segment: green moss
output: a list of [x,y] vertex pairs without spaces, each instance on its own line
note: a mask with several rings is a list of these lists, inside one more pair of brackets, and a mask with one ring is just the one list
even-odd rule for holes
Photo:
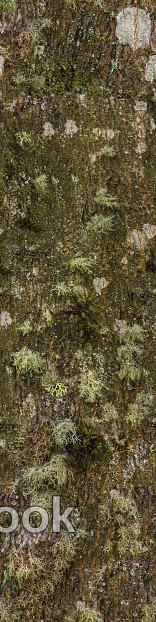
[[41,370],[41,363],[40,365],[38,354],[35,353],[31,350],[24,346],[21,350],[18,351],[13,354],[14,362],[14,366],[15,366],[17,371],[18,371],[22,374],[28,374],[26,373],[33,374],[37,374],[42,371]]
[[58,424],[53,426],[52,433],[53,434],[56,445],[62,448],[69,444],[69,443],[73,444],[73,445],[77,443],[78,439],[76,428],[75,424],[70,420],[72,419],[63,419],[65,420],[58,423]]
[[91,219],[87,224],[86,229],[87,233],[90,232],[94,232],[97,234],[103,233],[107,234],[108,232],[112,230],[112,218],[110,217],[105,217],[102,215],[96,215],[91,218]]

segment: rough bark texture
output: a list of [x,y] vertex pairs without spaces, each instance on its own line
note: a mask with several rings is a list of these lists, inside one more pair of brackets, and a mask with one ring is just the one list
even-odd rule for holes
[[[19,527],[11,534],[0,533],[0,560],[1,582],[0,621],[7,622],[29,621],[66,622],[152,622],[156,619],[155,512],[155,400],[154,393],[155,365],[154,356],[156,317],[155,313],[156,227],[155,213],[156,35],[154,0],[130,2],[114,0],[70,0],[30,1],[0,0],[0,102],[1,132],[0,187],[0,295],[1,391],[0,396],[1,506],[11,506],[19,513]],[[22,526],[23,511],[31,505],[44,507],[49,515],[49,526],[40,534],[30,534]],[[60,535],[52,532],[52,496],[60,494],[62,512],[68,505],[74,507],[71,517],[75,531],[72,535],[62,526]],[[0,514],[2,527],[11,524],[8,515]],[[40,523],[39,517],[34,514],[34,527]]]

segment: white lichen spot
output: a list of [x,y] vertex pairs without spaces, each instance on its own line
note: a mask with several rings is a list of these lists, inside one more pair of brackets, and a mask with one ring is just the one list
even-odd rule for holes
[[9,313],[7,311],[3,311],[2,313],[1,311],[0,318],[0,325],[1,327],[5,327],[11,324],[12,322],[12,320]]
[[89,158],[90,156],[90,159],[91,163],[94,164],[96,160],[97,155],[94,153],[92,154],[90,154]]
[[112,140],[114,137],[114,131],[110,128],[111,129],[107,128],[106,131],[106,138],[109,138],[107,139]]
[[86,106],[86,97],[85,93],[80,93],[78,94],[77,95],[77,101],[82,105]]
[[151,116],[150,121],[151,131],[155,130],[156,126],[156,125],[152,117]]
[[122,329],[127,327],[127,323],[126,320],[122,319],[124,320],[115,319],[115,324],[119,331],[123,330]]
[[94,287],[97,294],[101,295],[101,291],[107,287],[108,283],[108,281],[103,277],[100,278],[98,277],[94,279],[93,282]]
[[145,112],[146,112],[147,108],[147,102],[136,100],[136,102],[134,108],[136,111],[142,114]]
[[146,143],[142,141],[139,141],[137,146],[136,149],[136,153],[138,153],[140,155],[144,152],[146,151]]
[[4,58],[1,54],[0,56],[0,79],[3,75],[4,67]]
[[134,7],[128,7],[120,12],[117,16],[116,36],[121,44],[128,44],[132,49],[143,48],[147,47],[149,45],[151,33],[151,20],[149,14],[145,10]]
[[46,122],[43,126],[43,135],[44,137],[48,137],[51,138],[54,134],[55,133],[51,123],[50,122]]
[[71,119],[67,120],[67,121],[65,125],[65,134],[68,135],[72,136],[75,132],[76,133],[78,128],[77,127],[75,123],[72,119]]
[[146,63],[145,74],[145,78],[146,80],[151,82],[152,83],[156,77],[156,55],[152,55],[149,57],[149,61]]
[[128,262],[127,258],[128,257],[124,256],[121,261],[121,264],[124,266],[126,266]]

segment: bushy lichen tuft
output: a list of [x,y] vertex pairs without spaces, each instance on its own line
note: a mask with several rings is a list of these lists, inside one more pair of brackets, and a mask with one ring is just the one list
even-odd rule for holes
[[101,397],[103,387],[105,387],[105,382],[98,379],[94,371],[88,371],[88,373],[85,373],[81,375],[80,391],[80,395],[85,401],[90,403],[94,403],[96,399]]
[[54,424],[52,432],[56,445],[62,448],[69,444],[70,443],[74,445],[78,440],[78,438],[75,424],[70,420],[72,419],[64,419],[64,420],[58,423],[59,424]]
[[[96,203],[101,206],[104,207],[112,209],[118,207],[118,204],[115,198],[110,194],[109,194],[107,189],[105,188],[100,188],[95,198]],[[103,149],[107,149],[106,147]]]
[[17,371],[18,371],[22,374],[28,374],[26,373],[32,374],[41,372],[41,363],[40,365],[38,354],[35,353],[31,350],[24,346],[21,350],[18,351],[13,354],[14,362],[14,366],[15,366]]
[[83,257],[76,257],[76,258],[71,260],[70,263],[71,268],[74,270],[78,270],[83,273],[91,273],[92,269],[93,266],[95,262],[92,260],[87,259],[89,258]]
[[86,229],[87,232],[94,232],[97,234],[103,233],[107,234],[108,232],[112,230],[112,219],[111,217],[107,217],[102,215],[97,215],[96,213],[87,224]]
[[80,616],[80,622],[103,622],[102,616],[99,611],[93,608],[86,607],[83,611]]

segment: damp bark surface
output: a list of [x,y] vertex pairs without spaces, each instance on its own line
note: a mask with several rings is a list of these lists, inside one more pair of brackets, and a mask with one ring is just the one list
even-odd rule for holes
[[[156,613],[156,566],[155,412],[156,246],[155,190],[156,64],[156,2],[57,0],[46,2],[0,0],[0,116],[1,146],[0,171],[0,435],[1,470],[0,505],[14,508],[19,516],[19,525],[13,533],[0,533],[0,575],[1,579],[0,618],[3,622],[33,621],[63,622],[154,622]],[[22,526],[23,511],[32,505],[45,508],[49,517],[48,527],[41,534],[30,533]],[[70,534],[62,523],[60,533],[54,533],[52,526],[52,497],[60,494],[62,513],[68,506],[73,508],[70,518],[75,532]],[[0,525],[6,528],[10,525],[9,515],[1,513]],[[31,524],[37,527],[41,520],[35,513]]]

